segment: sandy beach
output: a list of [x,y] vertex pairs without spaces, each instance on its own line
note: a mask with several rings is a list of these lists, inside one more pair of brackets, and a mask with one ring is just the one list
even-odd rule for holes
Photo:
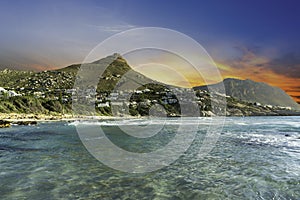
[[38,122],[47,121],[67,121],[86,120],[102,120],[115,119],[134,118],[140,118],[142,117],[130,116],[123,116],[125,117],[117,116],[102,116],[94,115],[96,116],[76,115],[67,114],[61,115],[53,115],[37,114],[33,114],[15,113],[0,113],[0,120],[8,121],[9,122],[14,123],[12,122],[29,121],[34,121]]

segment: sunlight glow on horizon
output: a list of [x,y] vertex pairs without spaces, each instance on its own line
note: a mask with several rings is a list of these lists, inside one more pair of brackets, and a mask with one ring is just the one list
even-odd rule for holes
[[[216,62],[216,65],[220,71],[223,79],[230,78],[235,78],[244,80],[246,79],[250,79],[257,82],[263,82],[268,84],[272,86],[278,87],[284,90],[288,94],[296,101],[299,102],[299,98],[294,96],[300,96],[300,92],[294,91],[295,83],[300,82],[300,79],[287,77],[283,75],[276,73],[269,69],[257,69],[250,65],[239,69],[231,67],[230,65],[221,63],[222,62]],[[144,67],[133,67],[133,69],[157,81],[182,87],[186,87],[186,88],[203,85],[206,85],[202,77],[193,73],[189,73],[189,71],[178,70],[178,68],[174,67],[176,73],[181,73],[183,77],[185,77],[187,81],[184,81],[176,79],[177,75],[173,72],[169,70],[159,68],[161,67],[157,65],[150,68],[151,65],[147,65]],[[191,69],[189,65],[186,69]]]

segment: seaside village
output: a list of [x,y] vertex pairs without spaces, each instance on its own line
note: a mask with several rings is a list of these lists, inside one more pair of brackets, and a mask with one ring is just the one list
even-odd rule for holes
[[[97,93],[94,88],[89,88],[91,89],[86,89],[81,92],[75,89],[72,89],[65,91],[73,97],[72,102],[95,102],[97,109],[114,107],[118,114],[119,113],[123,113],[127,108],[136,109],[137,107],[142,108],[149,108],[151,105],[159,103],[159,104],[167,106],[174,106],[179,103],[183,103],[190,104],[197,99],[200,103],[201,98],[199,97],[193,99],[187,90],[191,89],[179,88],[175,88],[172,92],[170,89],[166,88],[156,91],[152,89],[147,88],[134,90],[125,90],[123,91],[117,90],[110,93],[106,92],[101,93]],[[175,113],[171,113],[171,116],[175,116]],[[81,95],[75,95],[79,93]],[[175,95],[175,93],[179,95]]]
[[[164,105],[174,105],[179,103],[182,104],[195,102],[199,105],[201,110],[209,111],[207,99],[209,99],[209,93],[205,90],[200,90],[196,91],[196,96],[191,97],[191,95],[187,95],[191,89],[181,88],[173,88],[172,91],[167,88],[157,91],[147,88],[140,90],[131,90],[117,91],[97,93],[95,88],[87,88],[80,92],[80,96],[78,90],[74,88],[70,89],[59,89],[47,88],[47,83],[45,88],[24,88],[24,87],[13,89],[15,88],[8,88],[0,87],[0,99],[6,99],[14,97],[27,96],[29,95],[38,98],[46,99],[51,100],[58,100],[65,104],[71,104],[73,100],[73,102],[95,102],[95,106],[99,109],[104,108],[108,108],[112,106],[118,106],[124,108],[124,106],[135,108],[139,106],[149,106],[158,103]],[[255,106],[263,107],[271,109],[276,108],[280,109],[291,110],[291,107],[284,107],[269,105],[263,105],[260,103],[256,102],[252,104]],[[224,97],[231,98],[223,94],[217,94]]]
[[[174,107],[172,110],[171,106],[176,107],[179,103],[190,104],[194,101],[198,101],[199,104],[205,98],[201,97],[192,98],[187,91],[192,89],[178,88],[174,88],[173,91],[165,87],[158,90],[146,88],[134,90],[126,90],[122,91],[118,90],[110,92],[105,92],[97,93],[95,88],[86,88],[81,91],[75,88],[69,89],[61,89],[45,88],[41,89],[41,87],[31,88],[26,88],[22,87],[18,88],[6,88],[0,87],[0,98],[5,99],[16,98],[24,96],[30,96],[38,99],[59,101],[62,104],[69,105],[74,102],[83,103],[95,103],[96,108],[101,111],[110,110],[110,108],[114,107],[118,114],[122,115],[127,108],[134,110],[144,110],[142,114],[139,111],[134,113],[138,115],[147,115],[146,111],[150,106],[157,103],[170,109],[169,116],[177,116],[178,113]],[[204,90],[202,93],[206,93]]]

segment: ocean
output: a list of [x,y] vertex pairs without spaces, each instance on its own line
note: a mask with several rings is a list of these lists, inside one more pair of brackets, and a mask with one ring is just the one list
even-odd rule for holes
[[[77,132],[76,126],[86,127],[88,134],[90,126],[97,126],[102,129],[108,139],[115,145],[127,151],[139,154],[146,154],[161,148],[171,142],[176,136],[179,124],[177,119],[157,120],[151,124],[145,119],[103,120],[96,123],[68,122],[42,122],[35,126],[14,126],[10,128],[0,129],[0,199],[107,199],[222,199],[300,199],[300,117],[228,117],[211,150],[203,157],[197,156],[200,148],[204,144],[207,128],[211,126],[206,118],[196,118],[186,119],[185,124],[199,124],[198,129],[189,148],[172,163],[154,171],[143,173],[130,173],[117,170],[105,165],[92,156],[83,144]],[[157,129],[158,134],[147,138],[137,138],[124,133],[123,128],[132,126],[149,127],[154,129],[157,125],[162,125],[162,129]],[[119,159],[115,163],[122,167],[123,161]],[[102,154],[110,155],[106,151]],[[114,161],[114,157],[109,158]]]

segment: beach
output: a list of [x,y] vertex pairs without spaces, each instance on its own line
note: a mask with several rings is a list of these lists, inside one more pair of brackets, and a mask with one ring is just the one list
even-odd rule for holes
[[9,128],[11,124],[20,125],[35,125],[40,122],[47,122],[64,121],[73,122],[71,121],[92,120],[113,120],[132,119],[145,119],[148,117],[134,116],[101,116],[97,115],[93,116],[83,115],[77,115],[65,114],[55,115],[35,114],[13,113],[0,113],[0,128]]

